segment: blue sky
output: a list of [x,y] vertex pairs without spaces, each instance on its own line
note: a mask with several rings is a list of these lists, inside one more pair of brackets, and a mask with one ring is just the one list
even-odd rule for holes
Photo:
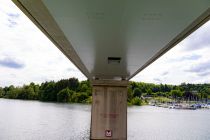
[[[0,32],[1,30],[0,39],[0,86],[8,86],[12,84],[16,86],[20,86],[31,82],[40,83],[45,81],[54,80],[56,81],[64,78],[75,77],[81,80],[87,79],[42,33],[39,30],[11,1],[5,0],[0,0]],[[163,56],[141,72],[131,80],[136,81],[141,81],[145,82],[156,83],[179,84],[184,82],[189,83],[210,83],[210,54],[209,56],[210,48],[210,22],[207,23],[176,46]]]

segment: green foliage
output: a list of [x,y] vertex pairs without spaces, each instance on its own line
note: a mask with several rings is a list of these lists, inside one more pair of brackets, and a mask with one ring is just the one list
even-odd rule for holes
[[9,86],[8,90],[5,95],[5,98],[16,99],[16,97],[17,97],[19,92],[18,88],[16,88],[12,85],[10,86]]
[[71,91],[68,87],[64,89],[57,93],[57,101],[60,102],[69,102],[70,101],[70,97],[71,97],[73,93],[72,89]]
[[49,82],[47,82],[42,84],[39,91],[40,99],[42,101],[57,101],[57,94],[55,88],[55,82],[53,81]]
[[76,91],[77,91],[79,86],[79,82],[77,78],[71,78],[68,80],[69,84],[68,87],[69,85],[69,89]]
[[1,99],[4,95],[4,91],[3,88],[0,87],[0,97]]
[[[46,101],[59,102],[87,103],[92,103],[92,89],[89,80],[79,82],[77,78],[70,78],[68,79],[63,79],[56,82],[53,81],[45,82],[39,85],[32,83],[28,84],[30,85],[25,85],[21,87],[15,87],[12,85],[8,87],[0,88],[0,97],[7,98],[15,99],[36,100]],[[157,85],[151,83],[135,82],[130,81],[128,86],[127,99],[128,105],[142,105],[147,104],[150,99],[154,99],[159,102],[170,102],[173,100],[199,101],[203,101],[207,102],[210,97],[210,84],[189,84],[183,83],[180,85],[171,85],[161,84]]]
[[172,102],[172,99],[170,99],[166,97],[157,97],[153,99],[156,101],[162,103],[167,103]]
[[89,96],[86,100],[87,105],[88,104],[91,104],[92,102],[92,96]]
[[88,97],[87,93],[83,93],[85,92],[81,93],[75,93],[72,95],[71,102],[78,103],[86,103],[89,96]]
[[130,102],[131,102],[131,100],[133,97],[133,95],[131,87],[128,88],[127,97],[127,101]]
[[90,97],[92,94],[92,89],[90,83],[90,81],[88,80],[86,81],[81,81],[80,85],[79,83],[79,89],[78,87],[79,91],[80,92],[86,92]]
[[142,105],[143,102],[142,101],[139,97],[135,97],[131,100],[131,104],[134,105]]
[[183,93],[179,90],[171,90],[171,94],[173,98],[174,97],[176,99],[182,97]]
[[131,102],[127,102],[128,107],[129,106],[132,106]]
[[142,93],[142,92],[139,88],[135,88],[133,92],[133,97],[141,97]]
[[74,91],[78,91],[79,86],[79,82],[78,79],[74,78],[71,78],[67,79],[63,79],[57,82],[56,82],[54,86],[55,86],[54,89],[56,93],[57,93],[63,89],[68,87],[69,89]]

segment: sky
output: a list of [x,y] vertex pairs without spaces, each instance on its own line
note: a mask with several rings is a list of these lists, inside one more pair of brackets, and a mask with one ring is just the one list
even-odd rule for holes
[[[72,77],[76,77],[80,80],[86,80],[86,78],[49,40],[15,5],[9,0],[0,0],[0,72],[0,86],[3,87],[11,85],[20,86],[33,82],[39,84],[43,82],[52,80],[56,81]],[[189,83],[210,83],[210,22],[208,22],[161,57],[130,80],[160,84],[158,83],[169,84],[180,84],[184,82]]]

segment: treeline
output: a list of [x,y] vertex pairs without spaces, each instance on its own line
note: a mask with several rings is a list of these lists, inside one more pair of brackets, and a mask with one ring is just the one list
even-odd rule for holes
[[136,98],[144,97],[147,99],[157,99],[163,102],[176,101],[178,102],[183,101],[196,101],[207,102],[210,97],[210,84],[189,84],[183,83],[180,85],[176,85],[158,84],[152,84],[140,82],[131,82],[129,83],[128,96],[128,102],[132,103],[131,104],[136,104],[131,102],[133,102],[133,101]]
[[63,102],[82,103],[90,103],[92,99],[91,94],[91,88],[90,83],[89,81],[85,81],[79,82],[78,79],[74,78],[69,78],[71,79],[64,79],[57,82],[52,81],[48,82],[45,82],[40,85],[32,83],[28,84],[30,85],[25,85],[21,87],[15,87],[12,85],[8,87],[0,88],[0,97],[12,99],[34,100],[46,101],[55,102]]
[[[54,102],[60,102],[83,103],[91,103],[92,101],[91,86],[89,81],[79,81],[75,78],[71,78],[69,79],[65,79],[55,82],[56,81],[45,82],[40,85],[32,83],[20,87],[16,87],[12,85],[8,87],[0,88],[0,98],[18,99],[31,100],[49,101]],[[138,105],[147,104],[150,99],[158,99],[163,101],[168,101],[172,100],[179,101],[201,101],[206,102],[210,97],[210,84],[188,84],[184,83],[180,85],[176,85],[156,84],[152,84],[140,82],[130,82],[128,88],[128,104],[133,105]]]

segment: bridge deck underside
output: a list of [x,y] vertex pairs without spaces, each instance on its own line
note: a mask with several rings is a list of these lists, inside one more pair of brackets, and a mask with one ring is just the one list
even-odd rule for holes
[[[159,1],[143,0],[93,0],[89,1],[83,0],[29,0],[13,0],[18,7],[36,24],[67,57],[89,78],[110,79],[126,79],[128,80],[174,46],[184,38],[208,20],[210,11],[209,8],[210,4],[210,0],[179,0],[173,1],[163,0]],[[109,56],[115,60],[108,61]]]

